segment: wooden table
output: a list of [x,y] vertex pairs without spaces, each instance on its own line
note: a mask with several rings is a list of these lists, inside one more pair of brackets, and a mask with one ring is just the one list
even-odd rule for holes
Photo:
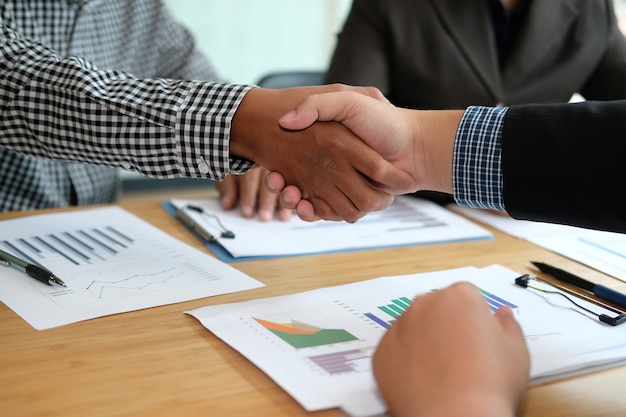
[[[261,371],[206,330],[195,318],[185,315],[183,311],[203,306],[292,293],[383,276],[431,271],[471,265],[482,267],[497,263],[522,273],[530,271],[528,260],[540,260],[560,266],[625,292],[626,284],[522,240],[494,231],[495,240],[444,244],[233,263],[234,267],[265,283],[264,288],[105,317],[38,332],[4,305],[0,303],[0,415],[5,416],[90,416],[194,416],[291,417],[312,415],[322,417],[343,415],[338,409],[308,413]],[[522,413],[523,417],[622,417],[626,415],[626,367],[619,367],[531,387],[528,392]],[[197,248],[207,250],[175,220],[161,209],[158,201],[132,200],[120,205],[177,238]],[[51,211],[0,213],[0,220]]]

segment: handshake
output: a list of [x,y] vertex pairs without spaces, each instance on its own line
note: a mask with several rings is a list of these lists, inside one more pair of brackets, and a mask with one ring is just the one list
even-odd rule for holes
[[[257,88],[248,92],[235,114],[231,131],[231,154],[253,161],[270,173],[256,183],[264,182],[267,190],[259,190],[259,208],[263,204],[262,193],[277,195],[282,210],[295,210],[300,218],[307,221],[321,219],[354,222],[369,212],[381,210],[390,205],[395,195],[424,190],[452,193],[452,160],[456,130],[464,111],[418,111],[394,107],[376,88],[330,85],[314,87],[301,87],[278,90]],[[243,177],[229,176],[218,186],[226,209],[237,203],[233,195],[237,181],[244,185]],[[243,185],[239,185],[242,203],[244,203]],[[273,122],[267,115],[274,115]],[[231,201],[225,204],[225,196]]]

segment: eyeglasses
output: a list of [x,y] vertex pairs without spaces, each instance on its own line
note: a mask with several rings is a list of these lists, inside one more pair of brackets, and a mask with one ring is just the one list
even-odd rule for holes
[[[564,286],[544,280],[538,277],[527,274],[525,274],[515,279],[515,284],[524,288],[528,288],[545,293],[558,295],[566,299],[572,304],[583,311],[596,317],[602,322],[606,323],[612,326],[616,326],[626,322],[626,313],[596,299],[574,291]],[[580,304],[576,299],[585,301],[596,305],[617,315],[613,317],[605,313],[599,313],[588,308]],[[533,281],[538,282],[552,288],[550,289],[542,288],[531,283]]]

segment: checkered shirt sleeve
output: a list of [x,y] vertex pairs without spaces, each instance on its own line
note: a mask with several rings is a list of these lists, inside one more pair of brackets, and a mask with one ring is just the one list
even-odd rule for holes
[[[73,57],[62,59],[43,46],[23,39],[8,29],[2,28],[2,73],[0,107],[3,116],[0,121],[1,146],[14,151],[44,158],[118,167],[156,177],[170,177],[183,176],[222,179],[228,171],[230,124],[239,103],[250,87],[226,84],[166,79],[138,79],[127,73],[115,70],[99,70],[87,61]],[[240,170],[245,164],[234,160],[234,171]]]
[[456,137],[453,160],[453,192],[455,200],[459,205],[477,208],[504,210],[503,192],[503,182],[501,168],[501,140],[504,118],[508,107],[488,107],[472,106],[466,110],[461,120]]

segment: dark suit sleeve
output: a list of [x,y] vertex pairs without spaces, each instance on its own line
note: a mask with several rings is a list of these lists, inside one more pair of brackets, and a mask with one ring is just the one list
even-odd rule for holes
[[353,85],[374,86],[380,89],[384,94],[388,94],[389,90],[387,59],[389,44],[386,33],[387,33],[384,5],[388,0],[354,0],[350,11],[338,38],[337,45],[334,51],[326,76],[325,83],[332,83],[338,82]]
[[514,218],[566,224],[603,230],[626,232],[626,211],[621,193],[626,189],[625,161],[626,153],[626,100],[617,101],[568,104],[512,106],[508,111],[504,123],[502,142],[503,193],[506,210]]

